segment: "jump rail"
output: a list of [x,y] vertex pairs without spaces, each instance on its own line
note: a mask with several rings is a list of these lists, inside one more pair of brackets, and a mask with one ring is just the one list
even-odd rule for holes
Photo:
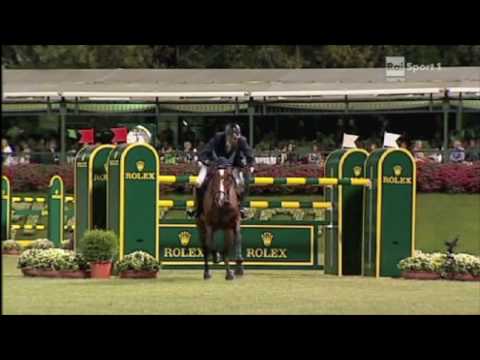
[[[272,177],[254,177],[250,179],[250,184],[255,185],[305,185],[328,186],[336,186],[340,185],[355,186],[370,186],[370,180],[366,178],[330,178],[326,177],[322,178],[310,177],[280,177],[276,178]],[[182,184],[186,183],[191,184],[195,184],[197,180],[197,176],[168,176],[162,175],[158,177],[159,184],[176,184],[174,183]]]
[[[272,208],[297,209],[303,208],[318,209],[332,209],[332,202],[320,202],[298,201],[262,201],[248,201],[242,202],[242,206],[250,208],[259,208],[263,209]],[[178,208],[180,209],[194,206],[194,201],[192,200],[181,201],[173,200],[158,200],[158,207],[171,208]]]

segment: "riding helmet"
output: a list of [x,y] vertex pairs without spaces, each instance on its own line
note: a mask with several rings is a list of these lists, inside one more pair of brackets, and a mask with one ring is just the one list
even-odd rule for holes
[[237,135],[235,136],[240,136],[241,134],[241,129],[239,125],[235,123],[230,123],[226,125],[225,131],[226,135],[228,136]]

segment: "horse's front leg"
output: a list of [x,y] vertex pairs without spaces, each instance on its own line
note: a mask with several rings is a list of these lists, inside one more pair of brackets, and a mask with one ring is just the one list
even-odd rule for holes
[[211,271],[210,271],[208,262],[210,253],[212,250],[213,237],[212,230],[210,226],[206,226],[203,230],[204,231],[200,231],[201,240],[203,245],[204,265],[204,280],[209,280],[212,276]]
[[235,231],[234,236],[235,234],[234,241],[234,252],[235,252],[234,256],[236,263],[237,266],[235,270],[235,275],[240,276],[244,275],[244,270],[242,252],[242,244],[241,231],[240,222],[238,222]]
[[232,229],[229,229],[225,230],[224,252],[224,260],[226,272],[226,280],[233,280],[234,278],[234,274],[233,272],[230,268],[229,261],[230,254],[234,240],[234,230]]

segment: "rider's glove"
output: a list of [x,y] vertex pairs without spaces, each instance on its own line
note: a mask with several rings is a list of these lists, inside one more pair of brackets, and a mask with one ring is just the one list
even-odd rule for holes
[[249,172],[253,174],[254,170],[254,168],[252,165],[249,170],[251,171]]

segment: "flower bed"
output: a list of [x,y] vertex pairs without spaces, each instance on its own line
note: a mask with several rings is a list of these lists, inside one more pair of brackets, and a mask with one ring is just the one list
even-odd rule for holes
[[73,165],[69,164],[63,165],[31,164],[17,164],[19,165],[7,166],[2,166],[2,174],[7,176],[11,180],[13,193],[19,192],[40,191],[46,191],[48,188],[50,180],[53,175],[60,175],[64,181],[65,191],[67,193],[73,193],[73,179],[74,175],[73,170]]
[[[471,164],[443,164],[428,162],[417,162],[417,191],[422,192],[469,193],[480,193],[480,160]],[[60,175],[64,180],[66,193],[73,193],[73,165],[64,165],[23,164],[3,167],[2,172],[12,180],[13,192],[47,191],[51,176]],[[324,177],[324,167],[313,164],[275,165],[256,165],[255,176],[268,177]],[[251,187],[251,194],[269,193],[276,194],[283,194],[292,192],[299,193],[322,193],[324,188],[311,185],[302,185],[293,187],[275,186]],[[162,164],[162,174],[179,176],[197,174],[199,167],[195,164]],[[178,192],[191,192],[191,186],[183,184],[174,184],[172,185],[161,185],[161,193]]]
[[480,257],[467,254],[453,254],[450,262],[446,253],[438,253],[428,254],[417,251],[414,256],[404,259],[399,262],[398,266],[402,273],[402,277],[409,279],[433,280],[443,278],[453,280],[476,281],[480,281]]
[[465,164],[442,164],[423,162],[417,162],[417,190],[420,192],[435,192],[458,193],[480,193],[480,162],[476,162],[471,165]]
[[18,255],[22,252],[22,247],[19,243],[14,240],[7,240],[2,242],[2,254],[5,255]]
[[38,239],[34,241],[33,241],[28,245],[24,248],[27,249],[40,249],[45,250],[54,248],[54,246],[53,242],[52,242],[47,239]]
[[160,263],[151,255],[141,251],[136,251],[126,256],[121,260],[117,261],[115,265],[116,269],[120,276],[120,278],[155,278],[160,268]]
[[25,276],[57,277],[76,278],[83,278],[88,277],[89,265],[82,256],[78,255],[73,252],[60,249],[30,249],[23,252],[19,257],[17,267],[20,268]]

